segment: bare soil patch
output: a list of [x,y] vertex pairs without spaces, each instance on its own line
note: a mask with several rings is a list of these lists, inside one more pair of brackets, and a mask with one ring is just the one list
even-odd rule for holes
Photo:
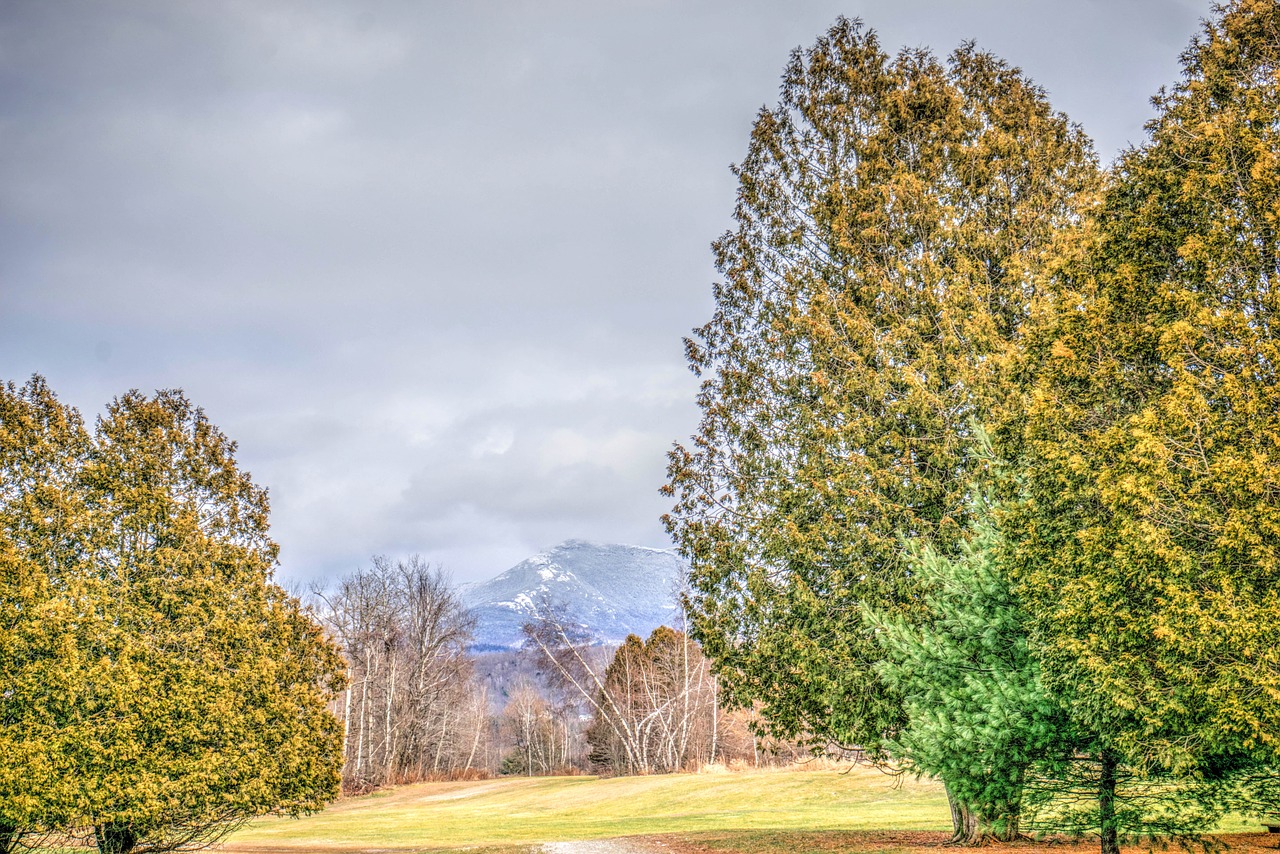
[[[960,854],[971,849],[948,844],[949,833],[913,831],[824,831],[820,832],[713,832],[651,838],[651,842],[661,841],[669,854],[826,854],[830,852],[893,852],[897,854]],[[1049,838],[1008,843],[991,842],[976,849],[983,854],[1093,854],[1099,847],[1096,839]],[[1269,854],[1280,849],[1280,836],[1261,832],[1207,836],[1203,840],[1211,848],[1224,848],[1233,854]],[[1122,846],[1123,854],[1146,854],[1150,852],[1182,852],[1181,846],[1143,843]],[[1188,851],[1199,852],[1205,849],[1193,842]]]
[[620,838],[583,841],[545,843],[536,850],[541,854],[656,854],[673,850],[666,844],[656,840],[647,841],[635,838]]

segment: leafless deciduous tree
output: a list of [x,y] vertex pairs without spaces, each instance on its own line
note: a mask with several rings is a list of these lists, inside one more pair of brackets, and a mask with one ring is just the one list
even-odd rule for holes
[[344,788],[358,791],[381,785],[470,772],[484,753],[482,742],[489,737],[488,700],[474,678],[466,650],[475,622],[458,598],[444,573],[416,556],[398,562],[375,555],[369,568],[362,568],[341,580],[334,591],[319,595],[328,627],[342,646],[350,671],[350,682],[339,711],[345,723]]
[[563,703],[554,704],[532,684],[523,681],[513,687],[501,718],[501,734],[508,749],[500,769],[502,773],[532,776],[562,773],[580,765],[583,754],[581,728],[575,705]]
[[698,767],[716,761],[719,721],[715,682],[699,646],[683,633],[664,626],[656,629],[647,642],[632,634],[611,657],[562,611],[543,602],[525,629],[529,648],[540,658],[551,681],[575,693],[579,703],[589,709],[592,721],[586,732],[592,766],[614,773],[659,773]]
[[[683,633],[664,626],[655,630],[646,642],[633,634],[619,647],[604,675],[603,690],[613,701],[600,705],[620,712],[624,726],[598,715],[587,732],[592,766],[617,773],[669,772],[699,767],[716,761],[720,718],[716,706],[715,683],[706,660],[697,644]],[[629,743],[619,740],[619,732],[625,733]]]

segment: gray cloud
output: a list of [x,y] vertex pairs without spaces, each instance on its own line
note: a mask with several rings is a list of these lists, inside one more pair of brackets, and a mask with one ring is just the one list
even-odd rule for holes
[[1104,159],[1141,137],[1150,94],[1177,75],[1177,57],[1209,2],[1094,0],[1073,4],[996,0],[962,4],[923,0],[796,3],[554,0],[546,3],[107,2],[74,6],[19,0],[0,10],[0,377],[44,373],[65,398],[91,414],[127,388],[183,387],[240,445],[241,461],[271,492],[285,578],[318,578],[349,569],[374,552],[422,552],[466,579],[490,576],[540,547],[571,536],[662,545],[664,450],[696,426],[695,380],[684,370],[680,337],[710,314],[710,242],[729,225],[735,187],[727,165],[742,155],[755,110],[775,100],[780,70],[793,46],[809,43],[841,13],[863,16],[888,45],[932,45],[943,53],[967,37],[1020,65],[1097,138]]

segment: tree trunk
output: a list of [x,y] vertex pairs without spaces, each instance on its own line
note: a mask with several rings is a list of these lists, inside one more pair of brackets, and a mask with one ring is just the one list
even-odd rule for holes
[[443,755],[448,732],[448,711],[447,707],[441,711],[441,723],[439,737],[434,755],[432,764],[433,774],[439,773],[441,759]]
[[384,781],[389,780],[395,781],[395,776],[397,769],[395,759],[395,738],[398,722],[393,720],[393,710],[396,686],[397,660],[396,654],[392,651],[389,655],[389,682],[386,697],[384,715],[383,764],[384,768],[382,777]]
[[953,793],[949,786],[945,786],[951,813],[953,832],[949,844],[979,846],[992,839],[1002,842],[1010,842],[1018,839],[1020,831],[1020,797],[995,807],[988,813],[979,813],[961,802]]
[[1119,854],[1116,803],[1118,756],[1111,750],[1104,748],[1101,753],[1101,769],[1099,791],[1099,824],[1101,840],[1101,854]]
[[712,703],[711,708],[712,715],[711,730],[710,764],[715,765],[718,737],[718,683],[715,676],[711,676],[711,699]]
[[975,811],[957,799],[948,791],[948,797],[951,810],[953,826],[953,835],[949,843],[967,846],[974,846],[981,845],[989,834],[987,825]]
[[1020,825],[1020,801],[1011,801],[997,806],[988,814],[981,814],[967,811],[966,828],[966,836],[962,843],[968,845],[981,845],[990,840],[1002,842],[1011,842],[1019,839]]
[[482,730],[485,720],[484,710],[487,705],[487,691],[482,687],[479,692],[479,697],[476,703],[476,711],[475,715],[476,723],[476,727],[469,755],[466,762],[465,771],[469,772],[471,768],[481,736]]
[[1006,806],[1004,813],[993,825],[994,833],[998,841],[1005,842],[1012,842],[1018,840],[1020,833],[1020,802],[1012,802]]
[[1004,823],[1000,840],[1007,842],[1016,841],[1020,835],[1020,828],[1022,797],[1026,780],[1027,769],[1025,765],[1017,771],[1015,794],[1013,798],[1006,806]]
[[350,734],[351,733],[350,720],[352,694],[351,689],[351,681],[352,669],[348,667],[349,680],[348,685],[344,692],[345,695],[343,713],[342,767],[345,772],[348,758]]
[[964,842],[966,838],[965,829],[965,810],[953,793],[950,786],[944,783],[944,789],[947,796],[953,828],[953,834],[949,841],[950,844],[958,844]]
[[999,842],[1012,842],[1018,840],[1020,833],[1021,801],[1026,772],[1025,767],[1017,770],[1010,798],[1006,801],[996,806],[991,815],[983,821],[983,832],[992,836]]
[[534,776],[533,744],[533,737],[530,716],[530,712],[526,710],[524,718],[524,723],[527,757],[527,776],[531,777]]
[[985,834],[984,826],[979,815],[968,806],[961,804],[962,828],[962,836],[960,843],[967,846],[976,846],[982,844]]
[[365,655],[365,666],[362,674],[361,693],[359,712],[360,717],[359,724],[354,779],[363,781],[362,775],[366,729],[366,723],[369,675],[370,667],[370,653],[366,648]]
[[683,769],[688,759],[688,747],[691,724],[690,696],[691,692],[689,653],[690,641],[686,633],[682,633],[682,673],[683,681],[682,704],[682,718],[680,732],[680,741],[676,760],[678,764],[676,770]]
[[131,827],[111,824],[94,826],[95,837],[100,854],[129,854],[137,844],[138,838],[136,833]]

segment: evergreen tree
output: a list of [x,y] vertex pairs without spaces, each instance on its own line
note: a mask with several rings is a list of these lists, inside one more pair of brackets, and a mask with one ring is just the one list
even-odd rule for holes
[[1032,635],[1051,689],[1071,692],[1073,716],[1094,741],[1102,850],[1114,853],[1125,818],[1115,808],[1118,776],[1168,774],[1208,782],[1275,764],[1280,755],[1280,518],[1280,342],[1275,325],[1280,257],[1280,7],[1271,0],[1239,0],[1221,7],[1183,56],[1184,79],[1155,100],[1161,114],[1149,126],[1150,140],[1121,159],[1081,262],[1068,265],[1045,312],[1047,322],[1028,349],[1034,382],[1019,443],[1029,500],[1009,518],[1015,588],[1034,616]]
[[0,641],[12,692],[4,695],[0,736],[12,759],[0,776],[0,820],[22,830],[91,828],[102,852],[157,851],[208,844],[256,814],[316,810],[337,794],[341,750],[340,727],[326,705],[342,682],[342,660],[298,602],[270,580],[277,548],[267,535],[267,494],[236,466],[233,444],[177,391],[148,398],[133,391],[114,402],[90,438],[73,409],[61,408],[38,377],[18,393],[9,385],[2,415],[4,498],[0,548],[5,583]]
[[594,715],[584,735],[588,744],[588,761],[597,769],[611,773],[631,774],[649,771],[641,739],[634,728],[643,707],[643,697],[634,689],[647,665],[645,643],[638,635],[629,634],[615,652],[605,671],[593,705]]
[[0,384],[0,687],[0,821],[0,853],[15,850],[21,838],[64,827],[76,820],[75,768],[68,763],[69,751],[85,734],[76,724],[75,704],[84,687],[101,679],[100,665],[84,652],[102,626],[88,603],[84,572],[88,555],[86,510],[76,482],[90,440],[77,411],[60,403],[41,377],[33,377],[26,385]]
[[270,581],[278,547],[267,536],[268,497],[235,463],[235,445],[179,392],[161,392],[151,399],[132,391],[111,404],[98,426],[83,478],[97,526],[93,569],[114,629],[100,638],[97,654],[111,661],[113,671],[88,711],[97,733],[78,760],[86,812],[104,854],[216,839],[243,820],[266,811],[304,812],[317,809],[337,794],[341,752],[340,727],[325,705],[342,682],[343,665],[336,651],[292,597]]
[[1019,836],[1024,788],[1029,776],[1048,783],[1045,773],[1054,759],[1071,755],[1076,747],[1069,718],[1058,699],[1044,688],[1038,663],[1027,647],[1028,616],[996,562],[1001,552],[998,532],[983,501],[970,522],[971,535],[952,558],[945,557],[929,546],[910,551],[909,567],[919,580],[928,617],[916,622],[869,614],[887,656],[879,669],[886,682],[904,697],[908,723],[889,743],[890,752],[916,771],[940,778],[955,801],[970,807],[962,838],[973,843],[991,835],[1006,842]]
[[758,700],[774,735],[874,748],[905,722],[902,701],[875,670],[883,654],[860,617],[863,607],[886,613],[918,609],[916,582],[900,555],[903,538],[919,538],[949,556],[963,537],[974,471],[969,423],[986,420],[1005,397],[1009,358],[1019,345],[1041,269],[1059,229],[1074,222],[1097,176],[1089,144],[1018,70],[966,44],[944,64],[923,49],[887,56],[870,30],[842,18],[811,50],[794,52],[783,79],[781,104],[758,115],[739,175],[736,227],[714,245],[720,272],[714,317],[686,343],[689,363],[703,379],[698,401],[704,417],[691,445],[671,451],[667,492],[676,499],[667,526],[690,564],[692,632],[716,664],[728,702],[745,707]]

